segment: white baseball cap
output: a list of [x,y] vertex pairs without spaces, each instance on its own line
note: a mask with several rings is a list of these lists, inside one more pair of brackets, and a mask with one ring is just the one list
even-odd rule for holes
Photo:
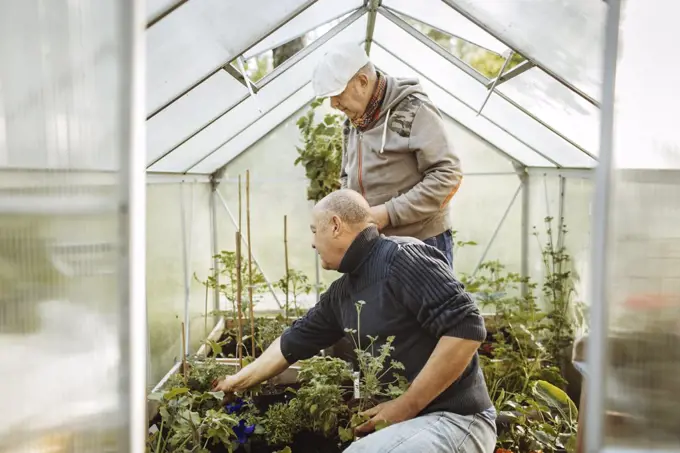
[[364,49],[363,45],[357,43],[349,42],[337,46],[326,52],[315,68],[312,77],[312,83],[315,94],[317,98],[321,98],[339,95],[344,91],[348,83],[361,68],[369,63],[369,59]]

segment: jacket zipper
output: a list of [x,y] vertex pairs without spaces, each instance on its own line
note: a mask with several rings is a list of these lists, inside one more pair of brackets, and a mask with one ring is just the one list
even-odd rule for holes
[[359,133],[358,150],[358,182],[361,193],[364,198],[366,197],[362,179],[362,169],[363,165],[362,158],[362,135],[363,134]]

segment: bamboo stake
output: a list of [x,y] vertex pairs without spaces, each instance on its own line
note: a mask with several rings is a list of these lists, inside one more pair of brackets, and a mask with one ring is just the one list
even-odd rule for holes
[[242,230],[242,189],[241,176],[239,173],[238,180],[238,231],[241,232]]
[[242,276],[240,271],[241,267],[241,236],[240,231],[236,231],[236,260],[237,276],[236,280],[237,291],[236,296],[238,315],[238,326],[237,349],[237,355],[241,369],[243,366],[243,358],[242,343],[243,333],[242,300]]
[[285,270],[285,277],[286,281],[285,290],[285,320],[288,321],[289,317],[289,271],[288,252],[287,229],[287,217],[288,216],[284,215],[284,248]]
[[251,334],[251,348],[253,359],[255,356],[255,326],[253,300],[253,294],[252,265],[251,234],[250,203],[250,177],[249,170],[246,170],[246,224],[247,232],[248,254],[248,280],[249,310]]
[[186,341],[185,323],[183,321],[181,324],[181,340],[182,362],[182,372],[185,383],[187,378],[187,372],[186,349],[186,345],[185,341]]

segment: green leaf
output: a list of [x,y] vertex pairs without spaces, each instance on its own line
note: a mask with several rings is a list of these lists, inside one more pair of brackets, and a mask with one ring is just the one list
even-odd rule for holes
[[224,398],[225,393],[223,391],[220,391],[216,392],[206,392],[209,394],[219,401],[222,401]]
[[312,415],[314,415],[316,412],[318,408],[318,405],[316,404],[312,404],[309,410]]
[[354,433],[352,429],[351,428],[347,428],[339,427],[338,430],[339,437],[342,442],[349,442],[353,440],[354,438]]
[[578,411],[574,403],[564,391],[546,381],[540,380],[534,383],[532,390],[535,396],[540,399],[549,406],[559,411],[563,418],[570,421],[577,420],[578,416]]
[[278,450],[273,453],[293,453],[291,448],[288,446],[287,446],[281,450]]
[[178,396],[189,392],[190,390],[189,388],[183,387],[177,387],[179,388],[174,388],[170,390],[164,394],[165,399],[169,400],[173,399]]

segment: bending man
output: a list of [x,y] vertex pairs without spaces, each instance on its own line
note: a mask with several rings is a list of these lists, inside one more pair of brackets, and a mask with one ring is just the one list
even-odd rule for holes
[[297,321],[256,360],[233,376],[228,376],[217,384],[216,391],[242,391],[277,375],[296,362],[310,357],[347,335],[345,329],[358,329],[355,302],[363,299],[360,330],[363,345],[369,335],[379,337],[375,352],[388,336],[395,336],[392,358],[405,364],[404,375],[410,383],[409,389],[400,397],[371,409],[367,414],[372,418],[357,430],[368,435],[380,419],[394,424],[354,442],[346,451],[350,453],[438,453],[461,452],[488,453],[493,451],[496,439],[495,414],[479,364],[477,350],[486,333],[483,320],[472,300],[452,274],[439,251],[417,240],[381,236],[373,223],[369,205],[357,192],[342,189],[321,200],[314,208],[312,226],[313,244],[325,269],[339,270],[344,275],[333,283],[317,305]]

